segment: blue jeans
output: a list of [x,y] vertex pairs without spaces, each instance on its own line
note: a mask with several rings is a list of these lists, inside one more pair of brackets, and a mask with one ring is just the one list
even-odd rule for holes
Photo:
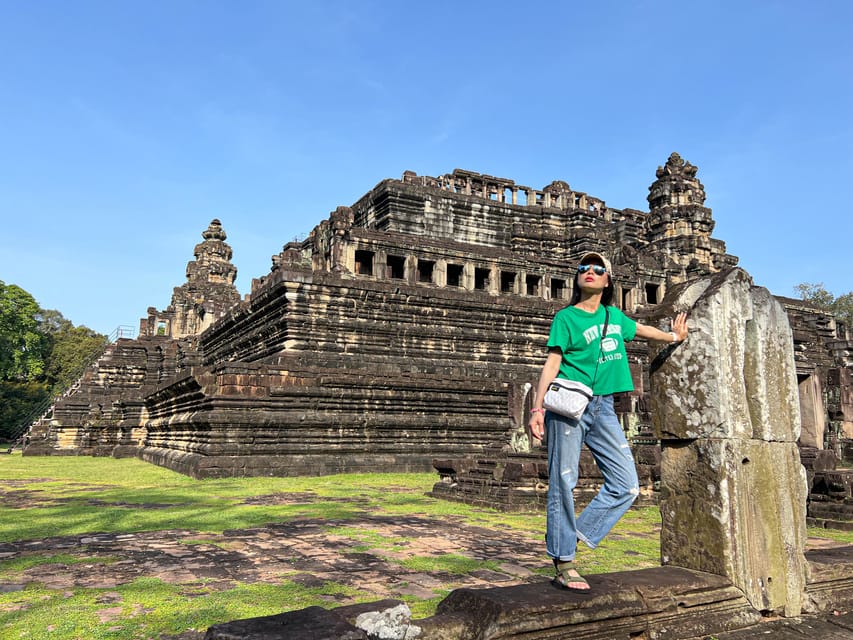
[[[612,395],[593,397],[580,420],[576,421],[549,411],[545,415],[548,450],[549,482],[547,502],[546,544],[548,556],[560,561],[574,560],[578,539],[594,549],[634,502],[639,493],[639,484],[634,460],[630,448],[614,410]],[[581,446],[585,443],[590,450],[604,478],[604,482],[598,493],[579,516],[575,517],[573,491],[577,483]]]

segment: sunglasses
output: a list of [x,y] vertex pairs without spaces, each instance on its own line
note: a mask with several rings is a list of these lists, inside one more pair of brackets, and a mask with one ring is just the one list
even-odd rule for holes
[[596,275],[601,276],[607,272],[606,267],[599,265],[582,264],[578,266],[577,270],[579,274],[587,273],[591,268]]

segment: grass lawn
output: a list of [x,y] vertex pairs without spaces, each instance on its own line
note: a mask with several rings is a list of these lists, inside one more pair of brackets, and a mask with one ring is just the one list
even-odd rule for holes
[[[541,552],[541,568],[532,569],[533,580],[550,572],[542,543],[544,514],[512,514],[433,499],[426,495],[438,478],[435,474],[382,474],[315,477],[197,480],[133,459],[70,457],[23,457],[18,453],[0,458],[0,638],[108,639],[158,638],[194,630],[200,632],[215,623],[320,605],[326,607],[385,598],[388,584],[361,584],[358,580],[311,579],[322,558],[310,556],[311,548],[334,548],[341,564],[377,562],[393,569],[388,580],[419,618],[426,617],[452,588],[468,585],[472,576],[496,576],[513,568],[454,542],[461,530],[519,542],[519,563],[536,565]],[[610,572],[658,565],[660,516],[656,508],[632,509],[596,553],[581,549],[578,560],[587,573]],[[195,550],[232,564],[244,557],[252,572],[200,578],[181,577]],[[171,573],[147,569],[150,555],[146,548],[130,548],[141,541],[173,558]],[[853,544],[853,533],[815,529],[809,534]],[[269,551],[269,565],[247,551],[254,536]],[[425,523],[446,534],[429,541],[417,527]],[[113,554],[104,552],[102,537],[120,543],[124,534],[128,548],[117,545]],[[325,541],[320,545],[305,544],[298,531]],[[77,581],[67,576],[107,577],[107,585],[92,579]],[[400,526],[389,533],[388,523]],[[421,588],[409,583],[421,579]]]

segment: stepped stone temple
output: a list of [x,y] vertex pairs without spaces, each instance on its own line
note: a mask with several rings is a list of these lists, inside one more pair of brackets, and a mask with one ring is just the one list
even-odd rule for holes
[[[540,504],[547,479],[542,450],[526,430],[531,394],[544,359],[549,323],[555,311],[569,303],[576,261],[586,250],[598,250],[611,257],[617,304],[637,318],[650,318],[672,287],[735,268],[737,260],[713,234],[714,223],[696,167],[674,153],[657,171],[647,197],[649,210],[617,209],[558,180],[538,190],[506,179],[460,170],[434,178],[406,171],[400,179],[385,179],[351,206],[340,206],[300,241],[289,242],[272,259],[271,272],[252,281],[251,292],[242,301],[234,285],[236,270],[221,222],[212,220],[166,310],[149,309],[136,340],[119,339],[86,373],[77,390],[63,398],[31,429],[25,455],[131,455],[197,477],[324,474],[346,472],[439,470],[436,496],[515,509]],[[810,506],[823,521],[853,519],[853,479],[837,463],[853,460],[853,399],[851,381],[853,343],[846,326],[804,302],[779,297],[791,323],[802,428],[798,449],[809,474]],[[652,427],[649,346],[640,342],[627,345],[636,391],[619,397],[616,408],[635,445],[646,499],[655,499],[660,483],[660,448]],[[587,461],[584,472],[589,481],[579,492],[595,490],[597,470]]]

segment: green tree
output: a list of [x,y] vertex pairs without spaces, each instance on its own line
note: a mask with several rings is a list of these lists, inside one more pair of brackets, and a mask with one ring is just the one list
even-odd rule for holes
[[106,337],[84,326],[76,327],[58,311],[41,309],[31,294],[16,285],[7,285],[0,280],[0,440],[17,436],[21,425],[36,418],[33,413],[45,406],[50,397],[60,394],[73,383],[104,349],[107,343]]
[[38,318],[41,331],[49,335],[54,335],[70,329],[74,327],[73,323],[69,320],[65,318],[61,312],[54,310],[48,310],[40,309]]
[[853,291],[841,295],[836,298],[833,305],[837,318],[843,322],[848,329],[853,329]]
[[827,291],[823,283],[802,283],[795,286],[795,290],[802,300],[809,302],[820,308],[830,312],[849,329],[853,328],[853,291],[835,297],[831,292]]
[[43,376],[45,368],[45,353],[49,348],[49,341],[39,326],[39,315],[40,309],[34,298],[26,291],[15,285],[7,285],[0,280],[0,380],[11,381],[31,381]]
[[9,442],[14,440],[21,434],[21,430],[27,426],[38,417],[36,410],[45,406],[50,395],[49,386],[43,382],[20,382],[0,381],[0,442]]
[[823,283],[801,283],[793,287],[801,299],[811,303],[823,309],[829,310],[834,300],[833,294],[826,290]]
[[74,383],[93,360],[102,353],[107,343],[107,337],[84,326],[75,326],[66,319],[59,329],[50,335],[52,346],[45,370],[47,380],[54,392],[59,393]]

